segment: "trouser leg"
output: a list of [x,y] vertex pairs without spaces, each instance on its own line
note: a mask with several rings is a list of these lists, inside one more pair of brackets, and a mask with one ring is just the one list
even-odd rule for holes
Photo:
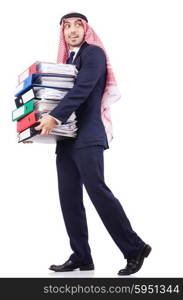
[[103,223],[118,247],[122,252],[125,258],[129,258],[134,256],[143,248],[145,244],[143,241],[132,228],[130,223],[119,200],[115,197],[104,181],[103,151],[103,148],[100,146],[92,146],[90,147],[82,148],[75,150],[74,155],[74,159],[78,168],[79,172],[88,194],[100,217]]
[[83,184],[79,173],[74,161],[73,161],[70,149],[65,147],[61,153],[57,154],[56,162],[57,168],[59,193],[61,208],[67,232],[70,240],[70,244],[73,251],[73,254],[69,257],[73,262],[87,264],[92,263],[91,251],[88,242],[88,232],[86,216],[85,209],[83,203]]

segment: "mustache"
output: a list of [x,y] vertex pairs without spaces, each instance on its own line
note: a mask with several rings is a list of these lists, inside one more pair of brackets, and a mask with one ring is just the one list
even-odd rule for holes
[[79,37],[79,34],[77,33],[73,34],[69,34],[69,37]]

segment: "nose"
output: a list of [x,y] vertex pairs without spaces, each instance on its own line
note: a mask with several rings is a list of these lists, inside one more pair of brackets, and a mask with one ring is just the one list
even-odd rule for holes
[[72,35],[76,34],[76,30],[71,30],[70,34],[71,32],[71,36]]
[[70,32],[71,34],[75,34],[77,30],[77,29],[74,25],[70,27]]

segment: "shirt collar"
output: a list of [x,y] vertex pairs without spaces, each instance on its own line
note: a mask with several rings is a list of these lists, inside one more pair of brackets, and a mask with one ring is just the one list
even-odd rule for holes
[[83,45],[84,41],[83,41],[81,45],[78,47],[74,47],[71,51],[69,48],[69,56],[71,52],[74,51],[75,53],[75,57],[82,45]]
[[69,48],[69,55],[71,52],[75,52],[76,55],[79,50],[81,46],[79,47],[74,47],[71,51]]
[[74,47],[71,51],[69,48],[69,54],[68,55],[69,57],[71,52],[75,52],[74,57],[73,55],[73,60],[72,61],[74,61],[74,59],[75,59],[78,52],[81,47],[82,46],[78,47]]

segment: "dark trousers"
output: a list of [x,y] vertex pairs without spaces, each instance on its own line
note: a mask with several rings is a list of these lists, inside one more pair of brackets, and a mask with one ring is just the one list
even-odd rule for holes
[[91,146],[78,149],[74,149],[72,143],[65,143],[62,147],[61,153],[58,153],[56,158],[58,178],[58,182],[60,202],[63,216],[67,232],[70,240],[70,244],[73,252],[70,258],[73,262],[87,264],[93,262],[90,247],[88,243],[88,232],[86,215],[83,203],[83,184],[102,221],[112,238],[123,254],[125,258],[130,258],[136,255],[142,249],[145,244],[141,238],[134,232],[121,204],[105,183],[104,178],[104,169],[103,154],[104,148],[101,146]]

